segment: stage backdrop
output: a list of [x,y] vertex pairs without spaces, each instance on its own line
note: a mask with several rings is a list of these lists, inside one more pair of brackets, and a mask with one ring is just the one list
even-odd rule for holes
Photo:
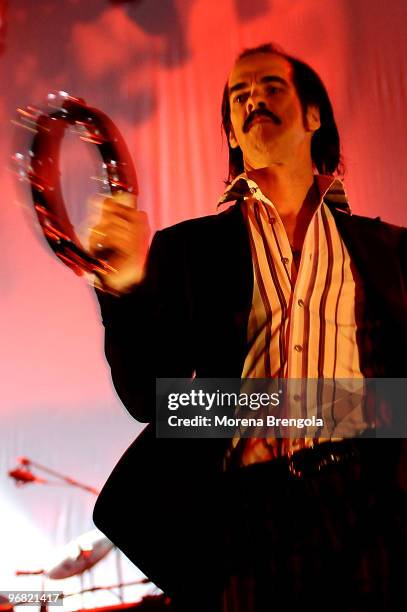
[[[407,160],[406,110],[407,106],[407,40],[405,33],[407,6],[405,0],[245,0],[64,0],[1,0],[0,97],[1,272],[1,412],[0,481],[1,510],[0,537],[1,546],[0,589],[41,588],[41,579],[14,577],[15,570],[35,570],[50,566],[67,552],[63,545],[92,528],[91,515],[94,498],[90,493],[70,487],[35,484],[17,488],[6,473],[16,465],[16,456],[24,456],[93,486],[100,488],[120,455],[142,427],[129,417],[114,393],[103,353],[103,333],[93,291],[52,256],[35,228],[22,191],[16,188],[10,157],[14,151],[16,108],[29,104],[43,106],[49,91],[64,90],[107,112],[124,135],[136,165],[140,184],[140,207],[148,212],[154,230],[187,218],[216,213],[216,204],[227,170],[227,147],[220,134],[220,95],[235,55],[245,47],[273,40],[310,63],[322,76],[332,97],[343,142],[347,190],[354,211],[406,226]],[[73,214],[86,223],[82,215],[88,195],[97,189],[97,181],[92,181],[93,159],[87,148],[68,136],[62,153],[63,189]],[[114,552],[109,554],[81,584],[111,585],[119,580]],[[46,584],[70,593],[82,588],[78,577]],[[105,592],[84,601],[87,606],[118,602],[117,593]],[[140,574],[123,559],[121,568],[124,580],[137,580]],[[125,590],[128,601],[138,599],[152,587],[147,585]],[[128,485],[133,496],[143,496],[136,480]],[[83,602],[71,598],[71,607],[79,607]]]

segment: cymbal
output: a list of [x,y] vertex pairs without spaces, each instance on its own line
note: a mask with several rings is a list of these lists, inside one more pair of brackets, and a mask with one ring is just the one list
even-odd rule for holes
[[61,554],[62,559],[45,572],[46,576],[52,579],[63,579],[80,574],[92,567],[107,555],[115,545],[98,530],[94,529],[81,535],[73,540],[63,547]]

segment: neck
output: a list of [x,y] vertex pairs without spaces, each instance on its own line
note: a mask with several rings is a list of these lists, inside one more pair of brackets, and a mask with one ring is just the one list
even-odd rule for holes
[[316,206],[319,197],[316,189],[313,189],[314,181],[314,176],[311,165],[301,168],[292,168],[282,165],[273,166],[256,169],[247,168],[246,171],[248,177],[256,182],[264,195],[269,198],[276,208],[279,214],[283,218],[296,218],[305,203]]

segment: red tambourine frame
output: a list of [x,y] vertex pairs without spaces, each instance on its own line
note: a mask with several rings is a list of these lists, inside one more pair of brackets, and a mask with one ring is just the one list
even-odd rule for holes
[[[104,173],[111,192],[125,191],[137,195],[138,191],[137,177],[129,151],[120,132],[108,116],[97,109],[88,106],[84,101],[64,94],[60,107],[48,113],[36,113],[34,135],[30,148],[30,163],[26,171],[26,177],[30,184],[34,207],[43,233],[49,245],[59,259],[80,276],[85,272],[100,275],[112,270],[107,262],[88,253],[81,243],[70,220],[62,194],[59,164],[60,150],[65,131],[70,126],[75,126],[81,139],[96,145],[100,154]],[[32,127],[32,109],[19,111],[22,123],[28,116]]]

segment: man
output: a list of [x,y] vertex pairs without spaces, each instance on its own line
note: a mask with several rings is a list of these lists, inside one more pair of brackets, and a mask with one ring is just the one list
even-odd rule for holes
[[[220,203],[237,200],[236,204],[218,215],[186,222],[157,233],[150,249],[144,280],[137,283],[144,250],[137,236],[145,234],[145,217],[115,200],[106,201],[97,233],[113,254],[111,263],[118,271],[103,282],[122,297],[99,295],[106,329],[106,351],[116,389],[130,413],[142,422],[154,421],[154,377],[362,379],[368,377],[406,377],[407,364],[403,356],[407,339],[406,302],[406,230],[352,215],[340,181],[332,176],[340,166],[339,138],[329,98],[320,79],[310,67],[269,44],[241,53],[231,72],[224,93],[222,112],[230,153],[230,184]],[[367,440],[371,423],[359,406],[344,417],[345,430],[337,430],[333,441],[314,435],[299,439],[244,439],[233,448],[223,440],[156,440],[151,428],[135,442],[115,469],[96,506],[95,523],[183,609],[215,611],[221,605],[228,612],[292,609],[308,601],[314,609],[345,610],[396,609],[404,588],[399,559],[406,559],[407,530],[395,478],[400,444],[395,440]],[[141,498],[131,503],[125,487],[133,488],[132,478]]]

